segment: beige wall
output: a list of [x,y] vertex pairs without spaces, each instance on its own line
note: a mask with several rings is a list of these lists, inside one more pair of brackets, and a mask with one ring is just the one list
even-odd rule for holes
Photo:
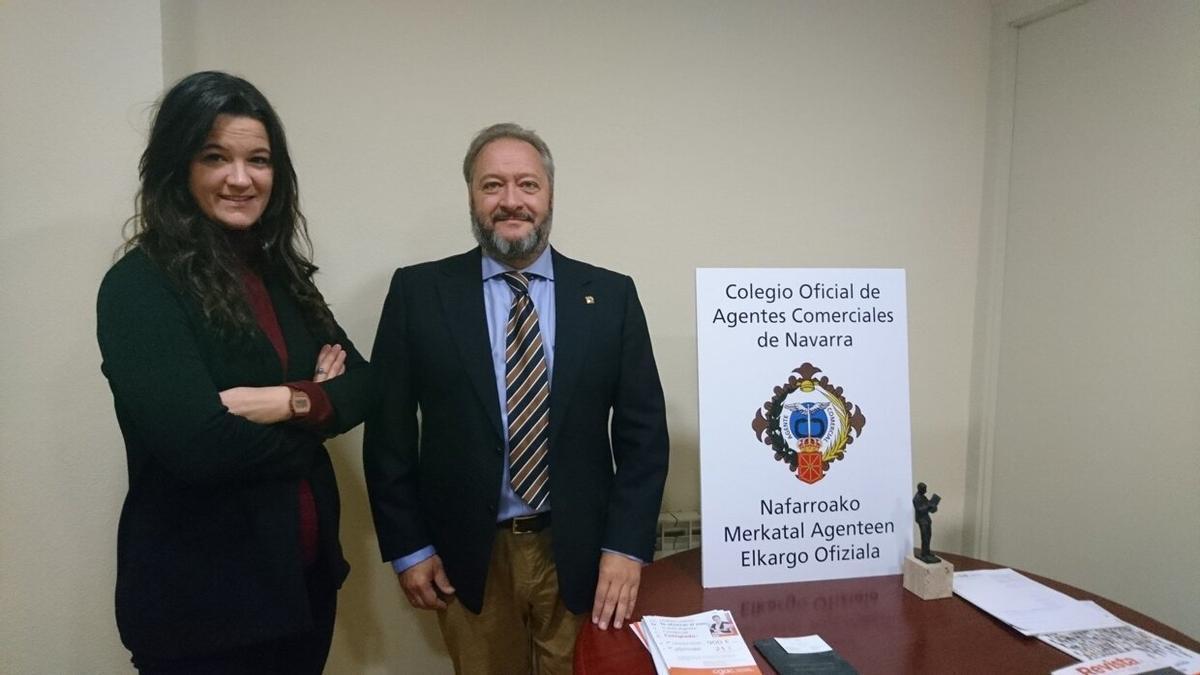
[[95,341],[94,304],[98,280],[111,262],[122,223],[130,214],[148,107],[161,89],[160,3],[147,1],[113,2],[6,0],[0,3],[0,309],[5,325],[0,342],[6,379],[0,398],[0,673],[124,672],[129,658],[117,639],[112,609],[116,520],[126,484],[124,460]]
[[[559,163],[554,242],[565,253],[632,274],[639,282],[668,396],[673,448],[665,508],[698,507],[693,270],[699,266],[904,267],[908,274],[914,474],[946,498],[935,545],[955,551],[962,544],[970,371],[984,162],[989,13],[986,0],[885,3],[748,2],[291,3],[163,2],[160,56],[158,4],[67,9],[3,2],[4,142],[18,144],[18,155],[3,154],[4,317],[23,316],[2,342],[19,386],[6,390],[2,512],[5,608],[2,659],[14,659],[12,672],[121,672],[125,658],[112,623],[113,530],[125,482],[120,441],[94,348],[93,294],[131,203],[143,107],[161,85],[196,69],[219,68],[245,75],[265,91],[288,126],[326,296],[358,346],[369,349],[388,277],[395,266],[460,252],[471,245],[458,163],[472,132],[494,121],[517,120],[544,133]],[[344,543],[354,569],[342,600],[330,672],[448,672],[433,621],[407,608],[387,568],[379,562],[364,494],[357,432],[332,444],[344,500]],[[38,99],[78,83],[59,111],[41,111]],[[71,127],[49,134],[43,120],[60,118]],[[777,244],[804,238],[803,255]],[[40,97],[14,101],[13,84]],[[101,102],[83,98],[94,87],[103,92]]]
[[990,505],[985,553],[989,559],[1051,576],[1130,605],[1191,635],[1200,637],[1200,449],[1194,424],[1200,403],[1200,164],[1200,128],[1195,111],[1200,95],[1200,3],[1190,0],[1131,3],[1121,0],[1095,0],[1015,30],[1016,52],[1010,188],[1004,257]]
[[[696,266],[826,266],[903,267],[908,269],[915,471],[951,504],[939,522],[939,546],[957,548],[962,520],[969,370],[985,121],[988,13],[986,3],[754,3],[735,6],[720,2],[313,4],[282,15],[267,3],[209,2],[166,4],[164,11],[164,68],[168,82],[196,69],[219,68],[241,73],[263,88],[287,123],[322,274],[320,284],[354,339],[368,346],[390,272],[395,266],[452,254],[471,246],[458,164],[471,133],[493,121],[517,120],[542,132],[557,156],[555,244],[566,253],[632,274],[638,280],[663,374],[674,443],[666,507],[698,507],[693,271]],[[362,483],[357,434],[336,445],[346,510],[344,539],[355,569],[344,595],[333,659],[337,672],[380,671],[407,659],[415,670],[444,666],[434,623],[407,608],[376,554]],[[806,253],[801,257],[776,242],[801,236]]]

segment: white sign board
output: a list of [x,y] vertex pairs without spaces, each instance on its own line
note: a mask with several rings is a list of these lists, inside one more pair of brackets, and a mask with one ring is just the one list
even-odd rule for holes
[[913,522],[905,276],[900,269],[698,269],[696,277],[700,428],[703,586],[714,587],[899,574],[904,557],[911,551]]

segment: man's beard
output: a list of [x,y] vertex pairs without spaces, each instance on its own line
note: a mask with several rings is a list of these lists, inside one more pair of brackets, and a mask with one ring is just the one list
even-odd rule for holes
[[540,224],[534,222],[531,214],[523,209],[511,211],[500,208],[488,217],[492,220],[506,220],[515,217],[533,223],[533,228],[524,236],[516,240],[509,240],[497,233],[494,227],[489,230],[475,212],[474,208],[471,209],[471,221],[473,235],[485,254],[500,262],[515,266],[513,263],[526,261],[529,256],[543,250],[548,240],[552,226],[552,206],[547,209],[545,217]]

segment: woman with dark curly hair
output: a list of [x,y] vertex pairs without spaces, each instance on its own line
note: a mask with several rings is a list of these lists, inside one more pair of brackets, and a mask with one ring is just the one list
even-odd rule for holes
[[349,570],[338,541],[339,501],[333,468],[322,441],[356,426],[366,413],[368,366],[338,325],[315,284],[305,220],[298,207],[297,182],[281,123],[265,97],[246,80],[218,72],[200,72],[180,80],[161,100],[140,165],[141,186],[126,252],[104,277],[98,297],[98,339],[127,453],[129,486],[119,523],[116,598],[117,624],[137,668],[144,673],[321,673],[332,637],[337,591]]

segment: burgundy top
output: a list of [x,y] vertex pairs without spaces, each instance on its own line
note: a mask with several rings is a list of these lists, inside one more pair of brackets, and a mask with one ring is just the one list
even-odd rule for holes
[[[279,358],[283,372],[288,370],[288,354],[285,340],[263,279],[248,266],[243,266],[242,281],[247,294],[247,300],[254,314],[257,324],[272,344]],[[306,567],[316,562],[318,525],[315,502],[310,483],[302,479],[298,491],[300,540],[302,559]],[[310,412],[304,417],[292,421],[312,429],[322,429],[331,421],[333,414],[332,404],[322,388],[315,382],[305,380],[284,383],[288,388],[304,392],[310,400]]]

